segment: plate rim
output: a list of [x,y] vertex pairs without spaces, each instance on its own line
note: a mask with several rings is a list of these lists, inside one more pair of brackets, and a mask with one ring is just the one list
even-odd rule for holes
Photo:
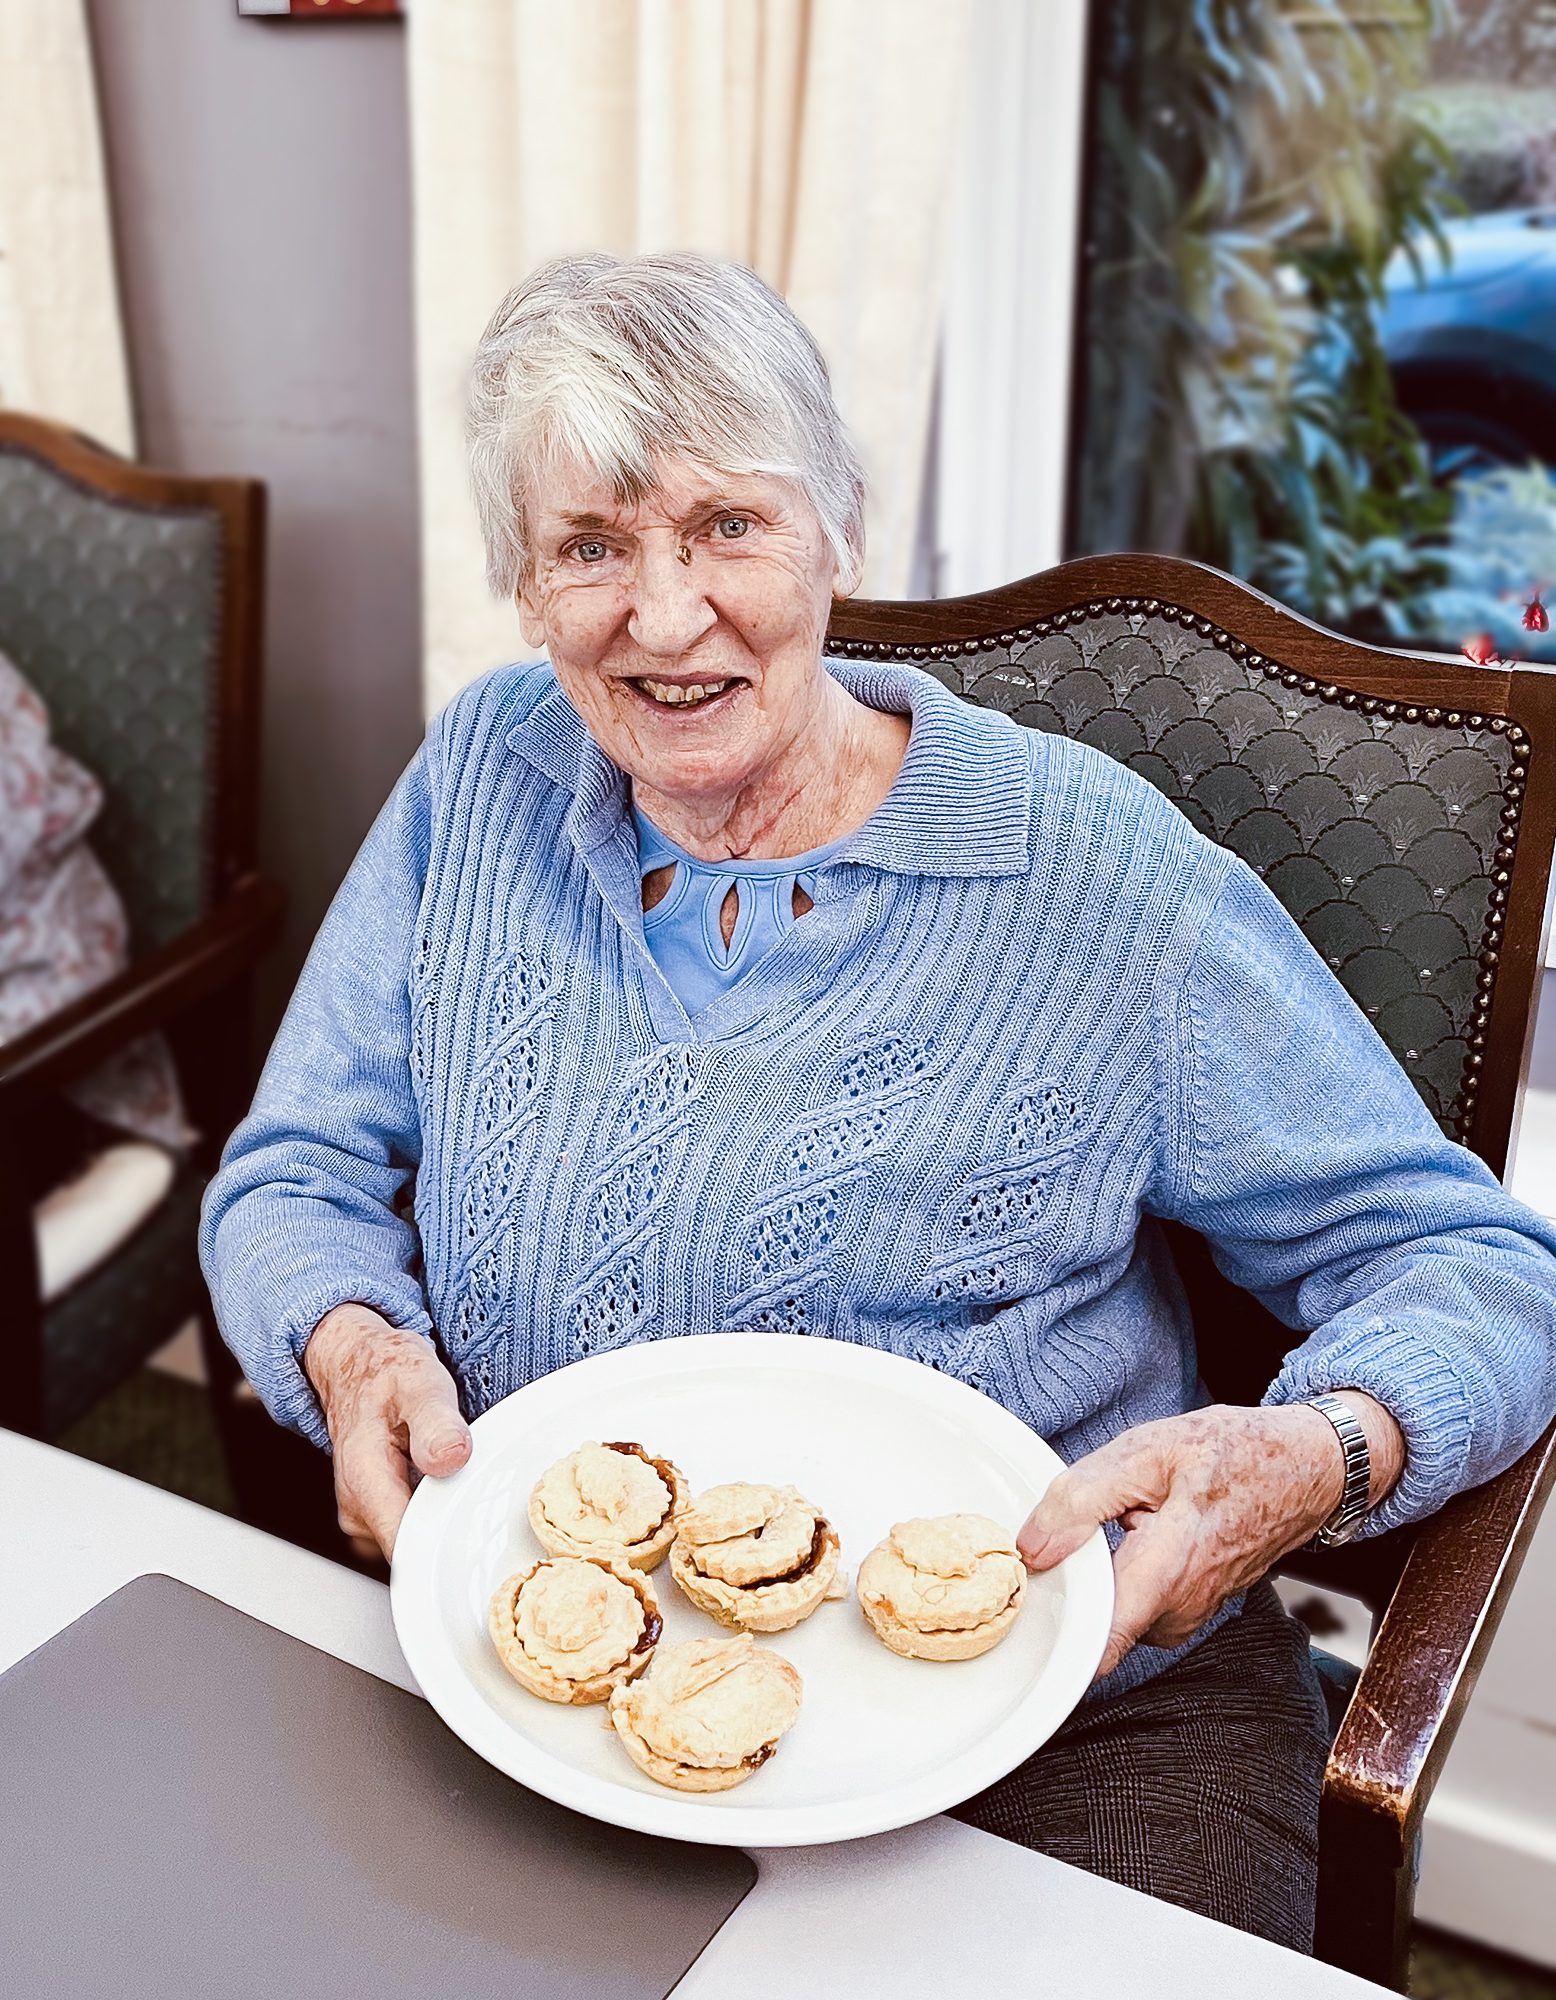
[[[566,1761],[502,1721],[474,1688],[438,1627],[434,1583],[439,1532],[477,1465],[474,1451],[464,1467],[446,1478],[420,1477],[401,1523],[391,1564],[390,1596],[397,1641],[420,1691],[455,1736],[514,1781],[572,1810],[608,1824],[697,1844],[745,1847],[809,1846],[860,1838],[921,1822],[982,1791],[1038,1750],[1074,1712],[1096,1673],[1110,1630],[1114,1594],[1111,1555],[1100,1527],[1056,1569],[1087,1578],[1091,1634],[1082,1631],[1071,1670],[1059,1684],[1064,1706],[1059,1722],[1009,1757],[1002,1745],[1019,1732],[1020,1705],[993,1734],[956,1761],[958,1771],[974,1763],[974,1778],[936,1787],[934,1772],[852,1799],[821,1805],[742,1804],[710,1812],[699,1797],[665,1788],[663,1798],[611,1783]],[[1019,1432],[1022,1450],[1036,1447],[1053,1461],[1050,1476],[1065,1464],[1046,1441],[1011,1410],[964,1382],[899,1353],[827,1337],[735,1330],[715,1334],[720,1365],[794,1368],[801,1338],[808,1358],[802,1366],[878,1377],[882,1369],[923,1389],[925,1375],[955,1403],[970,1397],[980,1425]],[[607,1372],[616,1377],[658,1373],[673,1352],[675,1365],[704,1355],[709,1335],[695,1333],[637,1342],[565,1364],[511,1392],[471,1421],[472,1434],[518,1403],[570,1398],[583,1372]],[[916,1801],[904,1812],[904,1795]]]

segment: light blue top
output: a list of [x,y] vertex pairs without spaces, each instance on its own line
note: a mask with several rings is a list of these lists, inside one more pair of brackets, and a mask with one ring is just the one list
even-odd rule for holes
[[[324,1418],[298,1359],[313,1327],[332,1306],[355,1299],[438,1342],[469,1417],[559,1364],[646,1338],[750,1328],[861,1342],[929,1362],[1001,1402],[1070,1460],[1128,1427],[1202,1401],[1188,1312],[1158,1217],[1177,1217],[1210,1239],[1221,1267],[1292,1328],[1292,1349],[1267,1397],[1277,1404],[1352,1385],[1382,1400],[1404,1428],[1407,1464],[1371,1529],[1412,1521],[1506,1466],[1536,1439],[1556,1407],[1556,1227],[1508,1194],[1478,1157],[1446,1138],[1371,1024],[1258,875],[1105,752],[968,704],[909,663],[826,662],[861,702],[913,718],[905,760],[889,795],[815,875],[815,905],[729,989],[688,1010],[647,949],[628,781],[597,746],[546,665],[501,668],[463,690],[440,715],[370,831],[317,935],[257,1089],[204,1199],[200,1249],[222,1332],[274,1417],[327,1446]],[[1138,1647],[1104,1688],[1143,1681],[1173,1655]]]
[[[642,919],[646,945],[690,1016],[735,984],[794,927],[793,893],[797,884],[815,901],[815,870],[847,845],[848,835],[798,856],[770,859],[746,858],[719,863],[704,861],[673,842],[633,802],[631,811],[636,832],[640,876],[673,862],[677,870],[665,895]],[[731,886],[737,890],[738,910],[729,945],[725,947],[720,920],[721,907]]]

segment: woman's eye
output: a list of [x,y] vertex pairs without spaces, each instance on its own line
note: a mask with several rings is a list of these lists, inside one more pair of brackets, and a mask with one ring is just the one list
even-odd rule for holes
[[[748,517],[730,515],[720,518],[717,525],[720,538],[730,540],[742,538],[747,532],[751,524]],[[725,532],[731,529],[735,532]]]
[[603,559],[608,552],[605,544],[597,540],[587,540],[574,544],[572,553],[588,565]]

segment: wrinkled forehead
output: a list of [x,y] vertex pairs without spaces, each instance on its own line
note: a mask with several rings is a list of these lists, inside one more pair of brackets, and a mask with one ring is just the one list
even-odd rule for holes
[[536,469],[530,493],[531,517],[537,535],[580,528],[613,529],[625,532],[655,524],[681,525],[717,506],[727,504],[765,505],[791,511],[803,500],[792,480],[760,472],[731,472],[683,456],[654,459],[652,483],[611,477],[594,467],[570,458],[550,459]]

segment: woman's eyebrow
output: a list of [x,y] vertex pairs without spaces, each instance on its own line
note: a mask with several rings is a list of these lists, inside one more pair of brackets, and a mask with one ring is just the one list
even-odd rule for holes
[[[710,512],[728,509],[755,509],[756,502],[714,493],[695,499],[672,524],[682,526],[694,519]],[[562,511],[556,518],[563,530],[619,531],[619,524],[616,520],[591,511],[581,512]]]

